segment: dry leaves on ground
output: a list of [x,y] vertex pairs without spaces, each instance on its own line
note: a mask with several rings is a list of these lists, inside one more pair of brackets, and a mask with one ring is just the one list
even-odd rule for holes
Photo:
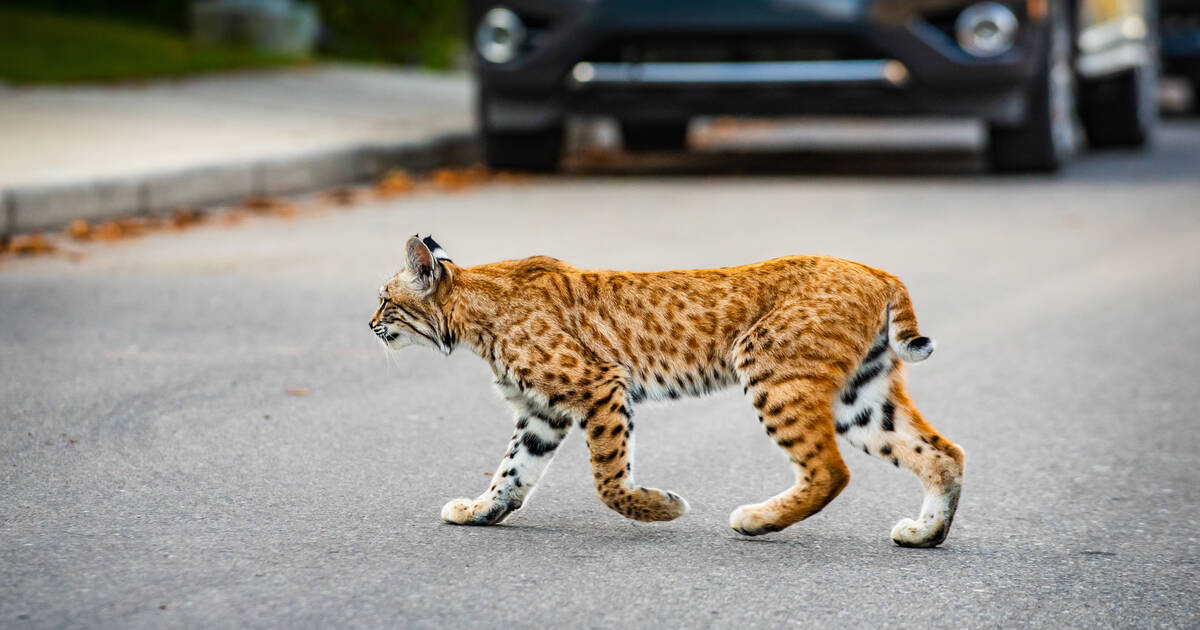
[[308,389],[302,388],[294,388],[292,389],[286,389],[285,392],[288,395],[301,397],[306,396],[310,393]]
[[400,170],[394,170],[387,173],[378,181],[375,187],[375,191],[378,197],[387,198],[409,193],[415,189],[415,183],[413,179],[406,171]]
[[113,241],[138,237],[150,232],[165,229],[186,229],[204,221],[208,216],[202,211],[189,208],[181,208],[168,217],[129,217],[89,224],[84,219],[77,219],[70,224],[65,231],[70,238],[81,241]]
[[83,219],[76,219],[67,227],[67,234],[72,238],[78,240],[84,240],[88,238],[92,227]]
[[286,200],[278,198],[265,196],[256,196],[245,199],[242,203],[240,207],[245,210],[256,213],[263,214],[271,214],[282,217],[293,217],[296,213],[296,208],[294,204]]
[[321,199],[326,202],[338,206],[345,206],[354,205],[360,202],[365,195],[365,191],[356,188],[346,187],[341,187],[325,193],[321,195]]
[[494,171],[492,174],[492,181],[512,185],[522,185],[527,184],[530,180],[531,176],[527,173],[508,171]]
[[203,211],[189,208],[182,208],[173,213],[171,219],[171,223],[174,228],[179,229],[185,229],[202,222],[208,217]]
[[69,235],[78,240],[113,241],[139,237],[150,231],[159,227],[157,220],[138,217],[131,217],[97,223],[90,225],[80,219],[72,223],[68,230]]
[[29,256],[53,253],[58,250],[57,246],[39,233],[24,235],[18,235],[0,243],[0,253],[8,253],[19,256]]
[[444,168],[435,170],[430,178],[436,188],[446,191],[460,191],[487,183],[491,177],[491,172],[481,165],[477,165],[467,168]]
[[[250,215],[270,215],[288,218],[296,216],[298,209],[293,201],[270,196],[253,196],[223,211],[212,213],[190,208],[182,208],[167,217],[128,217],[96,222],[77,219],[65,228],[64,235],[74,241],[112,242],[139,237],[151,232],[168,229],[182,230],[207,222],[228,226],[240,223]],[[427,177],[417,178],[403,170],[388,171],[373,187],[364,188],[348,186],[336,188],[319,196],[322,201],[341,206],[353,205],[361,202],[373,192],[377,198],[388,198],[430,188],[437,190],[457,192],[494,182],[515,185],[525,183],[529,176],[524,174],[489,170],[480,164],[464,168],[443,168],[435,170]],[[0,255],[31,256],[61,253],[62,248],[43,234],[36,233],[0,238]],[[590,157],[593,162],[607,161],[609,156],[594,155]],[[65,251],[68,257],[83,256],[80,252]]]

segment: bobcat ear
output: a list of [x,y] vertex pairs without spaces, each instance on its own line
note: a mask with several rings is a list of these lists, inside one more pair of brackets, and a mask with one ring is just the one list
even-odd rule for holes
[[445,251],[430,235],[423,238],[422,241],[431,252],[437,261],[453,262]]
[[419,236],[415,235],[408,239],[406,246],[406,269],[411,272],[413,285],[418,290],[424,292],[431,290],[442,276],[442,267],[435,255]]

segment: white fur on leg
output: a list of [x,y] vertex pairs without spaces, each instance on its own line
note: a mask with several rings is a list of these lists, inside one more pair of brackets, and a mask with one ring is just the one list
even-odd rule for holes
[[475,499],[456,499],[446,504],[441,511],[443,521],[456,524],[492,525],[503,521],[509,514],[522,506],[549,465],[559,445],[564,438],[571,425],[569,421],[561,422],[557,428],[550,425],[546,418],[551,412],[545,411],[540,412],[521,409],[518,414],[514,433],[507,452],[493,476],[489,489]]
[[946,493],[926,495],[919,520],[906,518],[899,521],[891,531],[892,540],[899,546],[910,547],[934,547],[944,541],[948,533],[955,511],[960,490],[957,486]]
[[753,536],[779,531],[780,528],[773,526],[767,516],[766,512],[767,508],[764,504],[747,504],[739,507],[730,514],[730,527],[742,535]]
[[472,521],[473,510],[472,509],[473,502],[469,499],[463,498],[459,498],[451,501],[444,505],[441,511],[441,517],[445,522],[455,524],[466,524]]

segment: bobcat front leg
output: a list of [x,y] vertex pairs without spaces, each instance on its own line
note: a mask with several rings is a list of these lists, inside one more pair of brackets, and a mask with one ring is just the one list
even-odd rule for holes
[[499,523],[513,511],[521,507],[525,499],[533,489],[552,459],[557,448],[571,427],[571,420],[563,418],[553,418],[530,409],[523,409],[517,414],[516,427],[507,452],[499,466],[487,491],[475,499],[455,499],[444,505],[441,515],[445,522],[466,525],[491,525]]

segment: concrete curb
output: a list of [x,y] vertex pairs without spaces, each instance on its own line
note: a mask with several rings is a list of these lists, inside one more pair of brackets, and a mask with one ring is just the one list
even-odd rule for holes
[[170,212],[178,208],[220,204],[255,196],[291,194],[371,179],[393,168],[420,170],[470,164],[479,158],[474,136],[468,132],[454,132],[421,141],[380,145],[362,145],[281,158],[274,158],[241,163],[197,166],[174,171],[150,173],[124,178],[113,178],[42,186],[12,187],[1,191],[0,235],[6,235],[59,228],[76,219],[94,221],[132,215]]

